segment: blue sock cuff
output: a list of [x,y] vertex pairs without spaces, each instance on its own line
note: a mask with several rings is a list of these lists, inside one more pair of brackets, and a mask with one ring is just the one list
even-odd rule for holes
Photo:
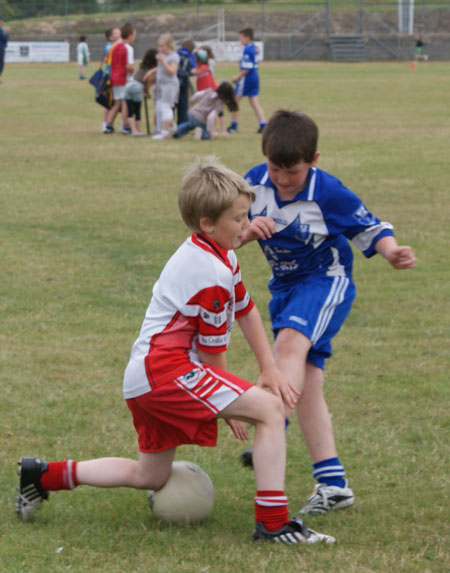
[[330,466],[336,466],[341,465],[339,459],[336,457],[332,458],[325,459],[319,462],[313,463],[313,466],[314,470],[325,467]]
[[331,486],[345,487],[346,482],[345,477],[345,470],[337,457],[329,458],[313,464],[313,477],[319,482]]

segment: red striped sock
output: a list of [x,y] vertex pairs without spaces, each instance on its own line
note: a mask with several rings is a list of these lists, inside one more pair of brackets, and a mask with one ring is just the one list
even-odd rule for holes
[[78,484],[76,476],[76,470],[77,462],[70,460],[64,460],[66,461],[49,462],[47,471],[41,476],[41,486],[47,491],[67,490],[75,488]]
[[255,516],[256,522],[262,522],[265,528],[270,531],[275,531],[281,528],[285,523],[289,522],[288,511],[288,500],[283,491],[259,490],[255,498]]

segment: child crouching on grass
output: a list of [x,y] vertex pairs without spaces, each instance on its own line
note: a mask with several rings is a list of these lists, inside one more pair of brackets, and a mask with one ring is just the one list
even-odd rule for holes
[[[249,224],[247,215],[254,194],[243,178],[223,166],[213,158],[206,158],[193,166],[183,179],[179,193],[179,206],[182,218],[193,232],[168,261],[153,289],[153,294],[124,375],[123,392],[138,435],[139,460],[111,457],[78,462],[70,460],[48,462],[27,456],[19,462],[20,481],[16,509],[19,516],[27,520],[52,490],[72,489],[81,485],[101,487],[129,487],[146,490],[157,490],[163,487],[170,475],[177,446],[184,444],[215,446],[217,439],[217,420],[224,417],[237,438],[247,439],[246,422],[255,425],[253,457],[257,491],[254,502],[256,522],[253,537],[255,541],[279,541],[290,544],[325,542],[333,543],[335,538],[309,530],[299,518],[289,520],[287,498],[284,492],[285,453],[284,404],[293,407],[298,395],[276,367],[259,313],[244,287],[234,249],[240,246]],[[256,386],[227,371],[226,353],[235,317],[258,362],[260,375]]]
[[[234,90],[231,84],[227,82],[222,82],[217,89],[208,89],[195,93],[190,101],[194,104],[190,109],[188,115],[188,121],[177,126],[176,130],[173,135],[174,138],[180,138],[196,128],[200,128],[202,131],[201,139],[210,139],[219,135],[216,129],[216,120],[222,112],[225,105],[230,112],[237,111],[238,105],[234,94]],[[222,134],[226,135],[225,129]]]

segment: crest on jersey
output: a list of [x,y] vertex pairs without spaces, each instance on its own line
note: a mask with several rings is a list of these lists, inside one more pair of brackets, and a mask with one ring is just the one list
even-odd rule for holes
[[307,242],[310,237],[310,225],[301,223],[299,215],[292,224],[291,229],[295,238],[296,239],[303,242]]
[[353,215],[353,217],[359,224],[367,226],[371,225],[376,224],[377,221],[374,215],[370,213],[364,205],[365,204],[361,204],[357,211]]
[[250,218],[251,221],[257,217],[263,217],[267,216],[267,204],[262,210],[260,213],[251,213]]

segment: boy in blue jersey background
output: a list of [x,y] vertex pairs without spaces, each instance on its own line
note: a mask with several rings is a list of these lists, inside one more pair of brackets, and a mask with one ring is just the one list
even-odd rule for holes
[[[231,79],[236,84],[235,93],[237,101],[244,97],[248,97],[250,105],[254,111],[259,123],[258,133],[262,133],[266,125],[265,115],[258,98],[259,90],[258,61],[258,52],[257,48],[253,42],[253,30],[250,28],[245,28],[239,32],[239,40],[243,47],[243,51],[240,63],[240,72]],[[231,113],[231,122],[227,130],[230,134],[238,131],[238,111]]]
[[[410,246],[398,246],[390,223],[382,222],[368,210],[362,201],[336,178],[316,167],[319,156],[317,149],[318,129],[314,121],[305,114],[279,109],[269,121],[263,133],[262,148],[267,162],[252,168],[245,177],[257,195],[250,208],[251,223],[244,242],[257,239],[273,271],[269,286],[271,296],[269,310],[275,338],[274,351],[277,366],[301,393],[295,408],[300,427],[313,462],[313,476],[317,481],[314,491],[299,513],[318,514],[353,505],[354,496],[346,478],[345,470],[337,455],[331,418],[323,395],[324,361],[332,355],[331,339],[337,334],[349,312],[356,293],[352,277],[353,256],[349,240],[368,258],[379,252],[395,269],[406,269],[415,267],[415,256]],[[245,465],[252,465],[251,450],[241,456]]]

